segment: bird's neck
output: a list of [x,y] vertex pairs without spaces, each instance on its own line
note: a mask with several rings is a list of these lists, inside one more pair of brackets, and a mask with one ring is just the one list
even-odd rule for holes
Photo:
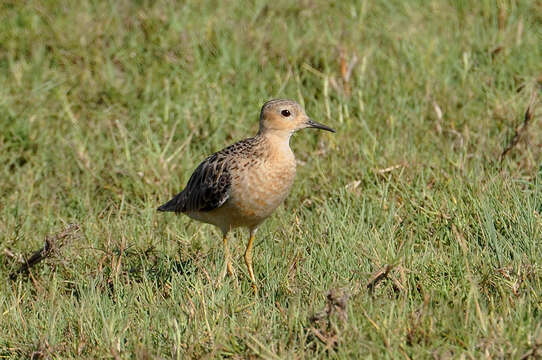
[[270,148],[272,154],[273,153],[280,157],[283,156],[291,157],[293,154],[289,144],[290,138],[293,133],[292,131],[280,130],[269,130],[260,131],[257,136],[263,138]]
[[266,130],[264,131],[260,131],[258,135],[265,139],[272,147],[288,149],[290,149],[289,144],[290,139],[293,132],[285,130]]

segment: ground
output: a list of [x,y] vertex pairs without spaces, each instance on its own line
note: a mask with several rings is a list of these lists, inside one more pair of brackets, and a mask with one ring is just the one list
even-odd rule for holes
[[[542,196],[541,66],[542,52],[542,1],[285,1],[25,1],[7,0],[0,5],[0,273],[0,358],[356,358],[532,358],[542,355]],[[238,231],[231,243],[239,286],[231,278],[216,284],[224,261],[219,231],[181,216],[157,213],[155,208],[181,190],[193,170],[208,154],[257,131],[259,110],[264,101],[278,96],[301,101],[311,118],[337,129],[337,134],[306,130],[295,135],[291,143],[299,161],[297,178],[287,202],[260,228],[254,251],[255,273],[260,286],[260,296],[254,297],[242,258],[248,234]],[[20,264],[47,241],[46,259],[19,273]]]

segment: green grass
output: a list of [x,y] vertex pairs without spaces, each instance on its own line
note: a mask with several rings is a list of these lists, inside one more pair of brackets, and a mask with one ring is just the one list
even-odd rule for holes
[[[519,358],[524,355],[542,356],[542,332],[542,136],[539,106],[527,130],[501,164],[498,158],[522,121],[532,93],[542,95],[542,3],[538,1],[301,1],[297,4],[289,1],[120,1],[4,1],[0,6],[0,278],[0,358],[295,358]],[[214,285],[224,263],[219,231],[186,218],[155,212],[156,207],[182,188],[192,171],[206,155],[256,132],[261,103],[276,96],[300,100],[311,117],[336,129],[336,134],[306,130],[291,140],[300,163],[294,189],[284,205],[259,230],[254,253],[255,269],[261,296],[254,298],[241,256],[248,237],[244,231],[236,233],[231,246],[240,287],[228,278],[220,288]],[[23,258],[41,247],[46,236],[62,231],[70,222],[80,225],[79,237],[70,240],[51,257],[31,269],[31,273],[8,280]],[[390,271],[369,289],[366,284],[388,265]],[[341,65],[355,64],[348,82],[344,80]],[[310,320],[324,310],[323,320]]]

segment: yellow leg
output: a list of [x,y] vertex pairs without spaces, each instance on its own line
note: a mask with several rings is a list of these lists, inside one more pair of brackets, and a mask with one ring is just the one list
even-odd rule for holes
[[253,289],[256,294],[257,292],[257,287],[252,265],[252,248],[255,236],[256,230],[251,230],[250,232],[250,236],[246,250],[244,256],[245,261],[252,284]]
[[227,270],[229,276],[234,277],[233,269],[231,263],[231,256],[229,251],[229,247],[227,243],[227,233],[224,233],[223,237],[224,253],[225,261],[224,268],[221,274],[219,279],[220,281],[221,282],[225,276]]

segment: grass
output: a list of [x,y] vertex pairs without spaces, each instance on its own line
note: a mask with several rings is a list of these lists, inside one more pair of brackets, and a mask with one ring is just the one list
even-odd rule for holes
[[[248,2],[220,1],[3,1],[0,8],[0,271],[0,358],[353,358],[513,358],[542,356],[542,263],[542,135],[539,109],[501,163],[499,156],[512,139],[533,94],[539,94],[542,81],[542,3],[538,1],[300,1]],[[194,168],[208,154],[256,132],[260,104],[273,97],[293,98],[304,104],[310,116],[338,130],[337,135],[307,131],[296,134],[291,143],[300,163],[294,189],[285,204],[260,228],[254,253],[255,272],[261,287],[259,298],[253,296],[241,256],[248,234],[238,232],[232,246],[240,288],[229,279],[219,288],[214,283],[224,263],[219,231],[184,218],[155,212],[156,207],[182,188]],[[9,281],[22,259],[42,247],[45,237],[62,231],[70,223],[78,224],[80,231],[43,263]]]

